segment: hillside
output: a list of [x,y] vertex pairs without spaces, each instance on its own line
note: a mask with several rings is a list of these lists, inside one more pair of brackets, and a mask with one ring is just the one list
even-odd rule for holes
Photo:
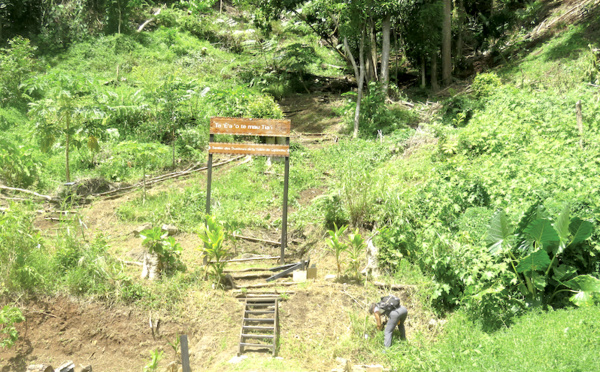
[[[124,7],[123,19],[76,1],[66,1],[51,14],[74,21],[71,29],[54,29],[35,17],[8,18],[0,12],[0,38],[10,36],[0,54],[0,371],[22,371],[32,364],[58,365],[71,359],[80,371],[87,364],[100,371],[177,370],[181,367],[180,335],[188,335],[192,370],[231,371],[326,371],[336,367],[338,356],[363,365],[380,364],[391,370],[597,370],[600,270],[599,199],[600,149],[600,1],[504,1],[489,9],[469,1],[455,5],[452,21],[458,25],[463,11],[470,27],[452,34],[464,36],[451,83],[438,88],[432,46],[442,28],[410,23],[441,12],[443,2],[426,2],[397,10],[413,17],[392,24],[397,36],[390,60],[390,86],[384,91],[376,62],[362,94],[348,54],[359,53],[362,34],[352,33],[352,9],[326,7],[327,2],[291,2],[299,8],[261,6],[249,1],[148,2]],[[282,225],[284,162],[257,157],[216,154],[213,160],[211,210],[215,222],[206,218],[208,121],[216,116],[291,120],[290,171],[287,264],[307,260],[318,268],[318,279],[297,283],[287,277],[265,284],[276,259],[227,262],[221,275],[216,265],[204,265],[208,227],[222,229],[224,258],[242,259],[278,256]],[[278,297],[280,322],[277,358],[259,351],[236,358],[245,298],[268,294]],[[383,350],[383,335],[366,309],[388,292],[398,295],[409,313],[406,325],[409,340]],[[378,248],[380,278],[355,274],[366,266],[366,243],[353,250],[351,240],[360,236]],[[158,249],[165,261],[161,278],[153,281],[139,278],[148,249]],[[340,226],[349,226],[339,237],[348,247],[337,262],[331,240]],[[375,36],[375,60],[383,46],[382,20],[372,19]],[[353,137],[357,96],[361,96],[360,132]],[[217,136],[217,141],[257,142],[250,138]],[[178,228],[171,238],[161,237],[164,224]],[[21,8],[9,1],[4,9],[38,9],[24,1]],[[223,274],[231,275],[235,289],[224,285]],[[351,42],[342,46],[342,34]]]

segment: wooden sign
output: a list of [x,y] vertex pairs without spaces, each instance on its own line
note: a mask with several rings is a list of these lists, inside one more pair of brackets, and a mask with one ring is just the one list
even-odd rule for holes
[[289,137],[291,128],[291,120],[263,119],[232,118],[216,117],[212,117],[210,123],[210,134],[248,135],[259,136],[284,137]]
[[222,143],[209,143],[209,154],[215,153],[228,154],[238,154],[245,155],[264,156],[289,157],[289,146],[285,145],[257,144],[244,144]]

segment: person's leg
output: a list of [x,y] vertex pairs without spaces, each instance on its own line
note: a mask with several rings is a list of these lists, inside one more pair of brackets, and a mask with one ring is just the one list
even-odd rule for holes
[[399,315],[398,320],[398,328],[400,332],[400,336],[402,340],[406,340],[405,328],[404,323],[407,317],[407,309],[403,306],[400,307],[400,308],[395,311],[397,311]]
[[392,345],[392,340],[393,332],[398,322],[400,317],[400,313],[396,310],[390,312],[388,316],[388,321],[384,330],[384,344],[386,348],[388,348]]

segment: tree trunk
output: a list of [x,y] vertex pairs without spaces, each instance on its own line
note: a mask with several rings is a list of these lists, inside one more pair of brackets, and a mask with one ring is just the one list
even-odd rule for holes
[[374,81],[379,81],[377,65],[377,43],[375,22],[372,18],[371,20],[369,33],[370,41],[370,53],[371,63],[373,70],[373,77],[372,75]]
[[437,68],[437,58],[438,58],[436,53],[435,52],[432,56],[431,67],[431,85],[433,92],[435,92],[439,91],[438,77]]
[[141,276],[142,279],[156,280],[160,277],[161,269],[162,269],[160,260],[158,254],[145,251],[143,259],[143,268]]
[[71,182],[70,177],[70,170],[69,157],[70,135],[70,122],[71,118],[70,113],[67,113],[66,120],[66,147],[65,151],[66,159],[66,182],[69,183]]
[[172,168],[174,171],[175,167],[175,141],[176,143],[175,134],[175,130],[173,127],[172,134]]
[[357,100],[354,122],[353,138],[358,138],[360,115],[360,110],[362,97],[363,93],[365,73],[364,48],[364,43],[366,36],[366,32],[363,30],[360,41],[359,48],[360,73],[358,85]]
[[362,272],[368,277],[377,278],[381,276],[378,257],[379,255],[379,248],[374,245],[372,239],[369,239],[367,243],[366,252],[367,262],[366,266]]
[[365,76],[364,51],[364,30],[361,36],[359,50],[360,70],[356,63],[356,61],[351,51],[346,36],[344,39],[344,46],[349,59],[352,65],[355,75],[357,82],[358,87],[357,98],[357,103],[355,112],[354,123],[354,131],[353,136],[355,139],[358,135],[358,131],[360,114],[360,104],[362,97],[363,84]]
[[442,75],[443,85],[446,86],[450,85],[451,81],[452,66],[451,53],[451,22],[452,0],[444,0],[443,14],[442,41]]
[[145,164],[144,162],[143,171],[143,204],[145,204],[146,198],[146,185]]
[[423,90],[426,86],[426,62],[424,54],[421,58],[421,88],[423,88]]
[[464,25],[466,17],[466,11],[464,7],[464,0],[459,0],[458,5],[458,32],[456,46],[456,61],[460,61],[462,59],[463,39],[463,33]]
[[382,38],[382,46],[381,69],[381,77],[383,92],[387,97],[389,85],[389,65],[391,42],[390,44],[391,22],[391,15],[386,15],[383,21],[383,25],[382,30],[383,33]]

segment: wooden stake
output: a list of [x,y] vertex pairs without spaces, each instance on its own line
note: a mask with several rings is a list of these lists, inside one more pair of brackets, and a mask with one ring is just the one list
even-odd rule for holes
[[582,115],[582,111],[581,102],[579,99],[576,104],[576,109],[577,125],[579,132],[580,136],[580,140],[579,144],[581,149],[583,149],[583,137],[584,133]]

